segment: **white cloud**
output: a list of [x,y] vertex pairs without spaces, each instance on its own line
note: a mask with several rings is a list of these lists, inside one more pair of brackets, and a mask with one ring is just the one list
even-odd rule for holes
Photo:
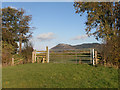
[[10,6],[9,5],[10,8],[17,9],[16,7]]
[[38,39],[41,41],[47,41],[55,39],[55,34],[51,32],[46,33],[40,34],[37,36],[37,40]]
[[80,35],[82,36],[77,36],[71,39],[72,40],[77,40],[84,39],[88,37],[87,35]]

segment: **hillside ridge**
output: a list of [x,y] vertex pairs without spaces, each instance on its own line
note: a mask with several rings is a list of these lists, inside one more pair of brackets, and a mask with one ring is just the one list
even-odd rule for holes
[[55,46],[52,48],[51,49],[51,50],[58,49],[78,49],[91,48],[95,48],[100,46],[102,44],[98,43],[85,43],[78,45],[72,45],[66,44],[60,43],[62,44],[59,44]]

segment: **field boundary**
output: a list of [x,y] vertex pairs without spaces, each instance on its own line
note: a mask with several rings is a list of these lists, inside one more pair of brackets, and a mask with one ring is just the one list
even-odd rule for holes
[[[76,59],[76,63],[79,63],[77,62],[81,63],[81,61],[90,61],[91,64],[94,65],[98,64],[99,59],[98,58],[98,54],[97,50],[96,50],[93,48],[90,48],[86,49],[58,49],[50,50],[50,61],[53,56],[53,58],[57,57],[61,59],[64,59],[66,57],[75,57],[75,58],[74,62]],[[82,60],[82,56],[83,57],[89,58],[85,60]],[[62,63],[64,63],[63,61]]]

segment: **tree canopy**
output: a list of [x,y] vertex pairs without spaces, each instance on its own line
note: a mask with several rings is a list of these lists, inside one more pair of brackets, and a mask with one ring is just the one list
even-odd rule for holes
[[100,39],[104,40],[105,44],[103,48],[105,49],[102,50],[103,54],[104,60],[109,62],[113,64],[115,64],[117,62],[118,65],[120,58],[120,52],[119,54],[120,50],[120,14],[119,16],[120,8],[120,2],[74,2],[74,5],[73,5],[76,11],[76,13],[80,14],[81,17],[84,14],[82,13],[87,13],[87,22],[85,22],[86,26],[87,26],[86,28],[86,32],[89,36],[94,35],[98,41]]
[[[18,49],[20,54],[22,50],[22,43],[24,42],[28,42],[30,37],[32,36],[32,27],[30,26],[30,22],[32,18],[32,16],[30,15],[26,15],[24,10],[21,8],[22,9],[17,9],[9,7],[5,8],[2,8],[2,54],[3,54],[2,56],[3,60],[8,60],[5,62],[9,61],[11,60],[9,60],[12,55],[17,53],[18,51]],[[19,43],[19,50],[18,48],[18,42]]]
[[[120,20],[119,11],[119,6],[120,4],[118,2],[112,3],[114,2],[91,2],[93,3],[89,2],[75,2],[74,5],[76,12],[77,13],[81,15],[86,12],[87,14],[87,22],[85,23],[87,27],[86,30],[87,34],[90,35],[95,35],[96,37],[96,39],[101,38],[105,38],[109,39],[110,38],[114,35],[117,35],[118,34],[119,24],[119,18]],[[96,31],[91,31],[94,29],[96,29]]]
[[25,12],[22,8],[17,10],[17,9],[12,8],[10,7],[6,7],[8,8],[3,8],[2,11],[2,36],[3,34],[2,40],[7,42],[7,43],[12,45],[16,48],[18,47],[17,43],[15,43],[19,41],[20,45],[19,46],[21,50],[21,46],[22,42],[27,41],[30,36],[31,38],[32,32],[29,30],[31,29],[30,25],[31,17],[32,19],[31,15],[25,15]]

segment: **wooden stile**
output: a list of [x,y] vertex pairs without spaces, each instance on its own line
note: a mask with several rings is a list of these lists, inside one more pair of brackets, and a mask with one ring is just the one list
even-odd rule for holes
[[[47,45],[46,50],[47,51],[36,51],[36,50],[32,52],[32,63],[36,62],[40,63],[38,62],[42,61],[42,63],[45,63],[45,59],[48,64],[49,62],[49,50]],[[36,52],[40,52],[40,54],[36,54]],[[42,58],[40,61],[39,58]],[[37,60],[36,61],[36,59],[37,59]]]

